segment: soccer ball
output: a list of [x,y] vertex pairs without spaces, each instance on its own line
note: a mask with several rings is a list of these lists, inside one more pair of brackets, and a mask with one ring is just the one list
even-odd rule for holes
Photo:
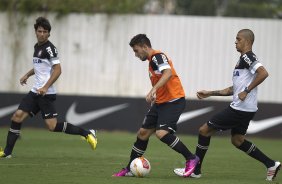
[[151,169],[150,163],[146,158],[142,157],[137,157],[139,158],[136,158],[132,161],[130,165],[130,169],[133,175],[137,177],[143,177],[149,174],[149,173]]

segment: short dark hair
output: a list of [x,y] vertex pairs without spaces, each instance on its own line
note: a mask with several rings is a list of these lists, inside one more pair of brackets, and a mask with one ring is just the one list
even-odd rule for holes
[[134,45],[139,45],[141,46],[146,45],[151,48],[151,43],[149,39],[146,35],[147,34],[139,34],[135,36],[131,39],[131,40],[129,44],[131,47],[136,46]]
[[244,33],[243,34],[245,38],[246,39],[250,41],[252,45],[254,43],[255,37],[253,31],[249,29],[242,29],[238,32],[240,33]]
[[51,27],[50,23],[48,19],[44,17],[39,17],[36,19],[36,23],[34,25],[34,29],[37,30],[39,26],[40,27],[43,27],[44,29],[49,31],[49,32],[51,31]]

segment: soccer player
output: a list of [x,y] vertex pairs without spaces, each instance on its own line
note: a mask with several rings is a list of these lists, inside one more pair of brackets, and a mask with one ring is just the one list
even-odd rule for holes
[[35,115],[40,111],[43,118],[49,130],[55,132],[63,132],[68,134],[79,135],[83,136],[93,149],[95,149],[97,142],[95,130],[85,130],[66,122],[57,122],[57,117],[58,115],[54,105],[56,98],[56,91],[53,85],[54,83],[59,77],[61,73],[61,68],[57,50],[56,48],[48,39],[50,35],[51,27],[49,20],[43,17],[37,17],[35,25],[34,23],[35,34],[37,38],[37,42],[34,47],[33,62],[33,68],[24,75],[20,80],[20,84],[22,85],[26,84],[29,77],[35,74],[35,82],[31,90],[22,100],[18,108],[11,118],[11,125],[7,137],[6,146],[4,150],[0,150],[0,158],[11,158],[14,146],[20,134],[22,122],[30,115],[31,117]]
[[142,156],[145,152],[151,135],[155,133],[158,139],[169,146],[173,150],[183,155],[186,161],[186,164],[184,176],[187,177],[193,172],[199,160],[199,158],[191,153],[178,137],[174,135],[177,128],[177,122],[185,107],[185,94],[180,80],[174,68],[171,60],[163,53],[161,51],[155,50],[151,47],[150,41],[145,34],[138,34],[132,38],[129,44],[132,48],[136,57],[143,61],[149,60],[149,76],[151,81],[152,87],[146,96],[146,100],[151,106],[145,117],[141,127],[138,132],[136,141],[133,145],[129,161],[126,167],[113,175],[117,177],[128,176],[134,176],[130,171],[130,165],[131,161],[138,157]]
[[[196,178],[201,178],[201,165],[210,143],[211,136],[218,131],[231,129],[231,141],[234,146],[265,165],[267,169],[267,175],[266,180],[272,181],[275,177],[281,166],[281,163],[273,160],[268,157],[253,143],[245,139],[245,135],[247,131],[249,123],[253,118],[257,110],[257,86],[263,82],[268,77],[268,73],[256,56],[252,51],[252,47],[254,40],[254,33],[248,29],[242,29],[237,34],[235,43],[237,51],[241,54],[233,72],[233,85],[227,88],[221,90],[211,91],[202,90],[197,92],[197,97],[200,99],[206,98],[210,96],[229,96],[233,95],[233,100],[229,106],[221,112],[215,115],[206,123],[199,128],[198,143],[196,150],[196,155],[201,159],[195,170],[190,176]],[[176,175],[183,176],[184,169],[174,169]]]

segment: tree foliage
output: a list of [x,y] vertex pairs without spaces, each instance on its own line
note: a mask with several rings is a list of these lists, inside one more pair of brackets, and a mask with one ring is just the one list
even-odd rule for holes
[[[145,5],[150,5],[152,1],[158,2],[159,6],[162,6],[169,1],[173,3],[174,7],[173,11],[170,11],[171,14],[186,15],[215,16],[249,17],[264,18],[282,18],[282,0],[0,0],[0,11],[20,12],[27,14],[35,12],[54,12],[60,15],[71,13],[98,13],[119,14],[138,13],[136,14],[151,13],[144,10]],[[152,13],[163,13],[168,11],[157,11]]]
[[176,5],[176,14],[180,14],[193,15],[213,16],[216,15],[216,11],[217,7],[216,6],[216,2],[213,0],[177,0]]
[[215,16],[213,15],[221,16],[244,17],[268,18],[282,18],[282,0],[176,0],[176,14],[197,15],[202,15]]
[[144,4],[146,3],[146,0],[138,0],[134,1],[130,0],[0,0],[0,11],[16,11],[28,14],[30,13],[42,11],[47,12],[54,12],[59,14],[76,13],[107,13],[111,14],[112,13],[120,13],[124,14],[129,13],[142,13]]

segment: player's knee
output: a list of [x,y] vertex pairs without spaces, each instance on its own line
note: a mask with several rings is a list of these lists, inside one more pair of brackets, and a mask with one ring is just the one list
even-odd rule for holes
[[150,136],[150,132],[146,129],[140,128],[137,134],[137,135],[140,139],[145,140],[149,138]]
[[47,127],[50,132],[54,132],[55,128],[56,127],[48,126]]
[[15,122],[20,123],[23,121],[24,115],[23,111],[21,111],[17,110],[13,115],[11,119],[11,121]]
[[48,130],[52,132],[54,132],[56,126],[52,124],[48,124],[50,125],[47,125]]
[[231,138],[231,142],[235,147],[239,147],[244,141],[244,138],[240,136],[232,136]]
[[47,120],[46,124],[49,131],[54,132],[54,131],[56,127],[56,124],[58,123],[48,122]]
[[208,137],[212,136],[216,131],[217,130],[213,128],[208,126],[206,122],[205,124],[200,127],[199,130],[199,134],[203,136]]
[[199,134],[203,136],[208,136],[208,126],[207,128],[206,124],[202,125],[199,129]]
[[163,130],[157,130],[156,132],[156,136],[159,140],[160,139],[168,133],[167,131]]
[[137,133],[139,137],[143,137],[147,134],[146,130],[142,129],[139,129],[138,133]]

